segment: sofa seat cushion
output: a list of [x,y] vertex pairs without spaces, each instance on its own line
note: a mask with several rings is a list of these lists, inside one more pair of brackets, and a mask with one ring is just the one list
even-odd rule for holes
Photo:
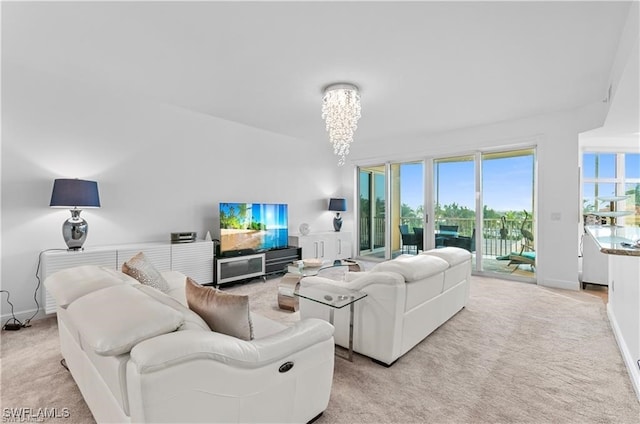
[[84,265],[65,269],[52,274],[45,280],[44,284],[55,300],[59,307],[66,308],[75,300],[89,293],[111,286],[127,284],[138,284],[137,280],[127,275],[112,269],[93,265]]
[[371,272],[377,272],[381,271],[388,272],[394,272],[403,276],[406,282],[410,282],[420,280],[442,272],[449,267],[448,262],[441,258],[435,256],[423,255],[401,255],[394,259],[383,262],[376,265],[372,268]]
[[186,307],[189,307],[186,298],[185,285],[186,287],[186,277],[183,273],[176,271],[164,271],[160,273],[168,284],[168,291],[165,293],[178,301]]
[[464,249],[455,247],[443,247],[445,248],[434,249],[422,252],[420,255],[434,256],[443,259],[451,266],[455,266],[470,260],[472,256],[470,252]]
[[82,341],[88,345],[82,348],[91,348],[99,355],[118,355],[129,352],[133,346],[143,340],[177,330],[184,322],[183,316],[172,308],[161,303],[132,286],[128,285],[121,285],[105,288],[88,294],[71,303],[67,309],[69,318],[77,329]]
[[206,322],[196,313],[171,296],[160,291],[152,287],[141,284],[134,285],[134,287],[161,303],[170,307],[182,315],[184,321],[178,330],[195,330],[210,331],[210,329]]

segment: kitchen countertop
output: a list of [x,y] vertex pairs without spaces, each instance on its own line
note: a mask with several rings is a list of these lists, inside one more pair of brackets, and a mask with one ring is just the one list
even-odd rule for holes
[[602,253],[608,254],[630,256],[640,256],[640,247],[632,247],[640,238],[640,227],[631,227],[604,225],[590,225],[585,227],[586,231],[591,235],[598,245]]

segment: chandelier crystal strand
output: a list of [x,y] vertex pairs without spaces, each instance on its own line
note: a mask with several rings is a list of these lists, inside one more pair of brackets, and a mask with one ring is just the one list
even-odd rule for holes
[[327,87],[323,98],[322,117],[326,122],[326,129],[329,134],[329,139],[334,148],[334,154],[338,155],[338,165],[344,165],[349,151],[350,145],[353,141],[354,132],[357,128],[357,123],[361,116],[360,96],[357,87],[349,84],[336,84],[331,86]]

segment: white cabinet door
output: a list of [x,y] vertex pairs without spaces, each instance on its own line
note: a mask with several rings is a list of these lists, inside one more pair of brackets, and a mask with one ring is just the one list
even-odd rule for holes
[[336,233],[336,259],[346,259],[352,257],[352,241],[350,233]]
[[197,241],[190,243],[171,244],[171,269],[182,273],[201,284],[213,283],[213,241]]
[[315,258],[327,261],[333,261],[337,259],[345,259],[351,257],[352,244],[350,233],[332,232],[320,233],[310,234],[305,236],[301,235],[290,236],[290,244],[302,248],[302,259]]
[[302,248],[302,258],[305,259],[313,258],[322,259],[324,254],[326,251],[324,248],[324,243],[319,236],[313,235],[309,235],[305,236],[300,236],[292,237],[297,240],[295,246]]
[[597,244],[597,243],[589,233],[585,233],[583,237],[582,283],[594,283],[600,285],[608,285],[608,272],[609,268],[608,255],[601,252]]

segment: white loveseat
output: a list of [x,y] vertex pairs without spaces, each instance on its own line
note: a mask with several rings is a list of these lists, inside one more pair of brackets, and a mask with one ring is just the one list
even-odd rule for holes
[[[335,281],[321,277],[307,277],[301,280],[300,291],[301,295],[311,287],[321,284],[335,285],[368,293],[367,297],[355,303],[353,346],[354,351],[369,357],[385,365],[390,365],[420,342],[464,307],[468,301],[471,272],[471,254],[463,248],[448,247],[424,252],[418,255],[402,255],[392,260],[376,264],[371,271],[347,273],[347,281]],[[334,311],[335,339],[338,345],[348,348],[349,307]],[[300,297],[301,319],[316,318],[329,320],[329,307]]]
[[300,321],[290,328],[252,313],[254,340],[247,341],[211,331],[204,320],[185,306],[185,276],[173,271],[161,273],[171,287],[167,294],[143,284],[123,273],[95,266],[82,266],[61,271],[48,277],[44,284],[56,299],[61,353],[96,421],[121,423],[132,422],[276,422],[281,423],[308,422],[323,412],[328,404],[333,377],[334,355],[333,327],[324,321],[312,319]]

